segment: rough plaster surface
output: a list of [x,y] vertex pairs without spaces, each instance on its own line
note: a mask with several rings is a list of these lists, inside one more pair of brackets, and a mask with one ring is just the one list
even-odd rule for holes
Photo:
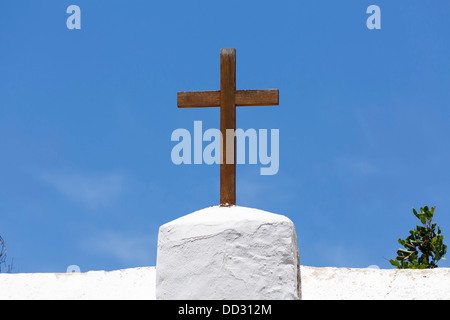
[[14,299],[19,300],[93,300],[100,299],[105,300],[110,299],[129,300],[127,299],[151,300],[155,300],[155,267],[138,268],[121,270],[108,272],[102,271],[93,271],[85,273],[46,273],[24,274],[0,274],[0,300],[6,300]]
[[337,268],[321,268],[307,267],[301,266],[302,282],[302,296],[304,300],[450,300],[450,268],[439,268],[431,270],[415,270],[375,269]]
[[156,299],[163,299],[266,299],[298,299],[300,285],[298,248],[294,225],[287,217],[260,210],[237,206],[227,207],[215,206],[198,211],[168,223],[160,227],[158,242],[156,283]]

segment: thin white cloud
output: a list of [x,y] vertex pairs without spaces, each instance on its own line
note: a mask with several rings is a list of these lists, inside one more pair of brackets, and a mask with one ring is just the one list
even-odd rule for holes
[[55,188],[65,197],[72,201],[87,207],[92,208],[102,207],[110,205],[121,193],[123,189],[124,179],[122,175],[115,174],[99,175],[92,175],[90,176],[76,173],[74,174],[45,174],[41,176],[43,180],[51,185]]
[[269,192],[270,187],[266,183],[266,185],[257,182],[248,178],[242,178],[238,180],[237,187],[239,193],[239,197],[243,197],[242,198],[252,202],[256,201],[262,197],[266,196]]
[[152,249],[155,245],[155,238],[151,235],[143,235],[129,234],[109,230],[98,232],[94,235],[83,240],[81,246],[83,249],[91,254],[99,255],[112,258],[126,265],[144,266],[150,264],[152,259]]
[[314,244],[315,252],[320,255],[319,259],[323,266],[338,267],[364,267],[369,264],[365,261],[370,261],[374,262],[373,257],[369,257],[366,251],[363,250],[359,245],[346,243],[347,244],[339,243],[327,243],[322,242]]
[[[280,203],[290,201],[296,198],[296,192],[294,186],[295,184],[297,191],[300,187],[292,178],[283,176],[282,178],[265,176],[244,174],[237,179],[237,195],[238,201],[243,201],[246,203],[253,203],[266,202],[270,201],[274,203]],[[265,180],[271,179],[273,180],[269,183]]]
[[376,166],[371,162],[367,159],[349,156],[340,156],[335,159],[335,164],[336,162],[337,167],[342,173],[347,174],[351,174],[354,176],[363,177],[380,173],[380,171],[377,166]]
[[363,136],[366,142],[371,148],[375,148],[378,144],[374,134],[368,122],[361,109],[356,109],[355,111],[355,115],[356,121]]

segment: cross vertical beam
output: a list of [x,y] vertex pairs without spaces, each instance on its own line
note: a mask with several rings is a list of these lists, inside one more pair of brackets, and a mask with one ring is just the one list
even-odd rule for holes
[[267,106],[279,104],[279,89],[253,90],[236,90],[236,49],[221,49],[220,54],[220,91],[177,92],[177,103],[179,108],[212,107],[220,107],[220,129],[222,138],[220,144],[221,148],[220,179],[220,206],[229,206],[236,205],[236,140],[235,136],[236,128],[236,106]]
[[220,70],[221,75],[220,80],[220,129],[222,137],[221,144],[222,155],[220,167],[220,204],[223,206],[236,205],[236,173],[235,148],[236,114],[236,49],[221,49]]

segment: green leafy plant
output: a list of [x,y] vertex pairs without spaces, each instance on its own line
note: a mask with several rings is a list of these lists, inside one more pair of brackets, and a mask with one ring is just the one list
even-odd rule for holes
[[441,258],[445,260],[444,256],[447,251],[447,247],[443,242],[444,237],[441,233],[439,225],[436,232],[436,223],[432,223],[435,207],[430,208],[426,206],[424,208],[420,208],[420,214],[413,207],[413,213],[421,222],[423,226],[418,226],[413,230],[409,231],[410,235],[405,240],[399,239],[398,242],[405,248],[397,250],[397,257],[389,262],[398,269],[429,269],[438,268],[437,263]]

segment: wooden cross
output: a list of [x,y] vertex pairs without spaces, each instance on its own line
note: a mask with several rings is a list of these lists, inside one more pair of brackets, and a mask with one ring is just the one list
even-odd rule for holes
[[279,104],[279,93],[278,89],[263,90],[236,90],[236,49],[221,49],[220,56],[220,91],[178,92],[178,108],[206,107],[220,107],[220,129],[222,137],[221,142],[221,157],[220,174],[220,206],[230,206],[236,204],[236,168],[235,164],[236,144],[235,137],[233,134],[234,144],[234,152],[231,161],[227,160],[226,150],[227,142],[227,129],[232,129],[234,133],[236,130],[236,106],[266,106]]

